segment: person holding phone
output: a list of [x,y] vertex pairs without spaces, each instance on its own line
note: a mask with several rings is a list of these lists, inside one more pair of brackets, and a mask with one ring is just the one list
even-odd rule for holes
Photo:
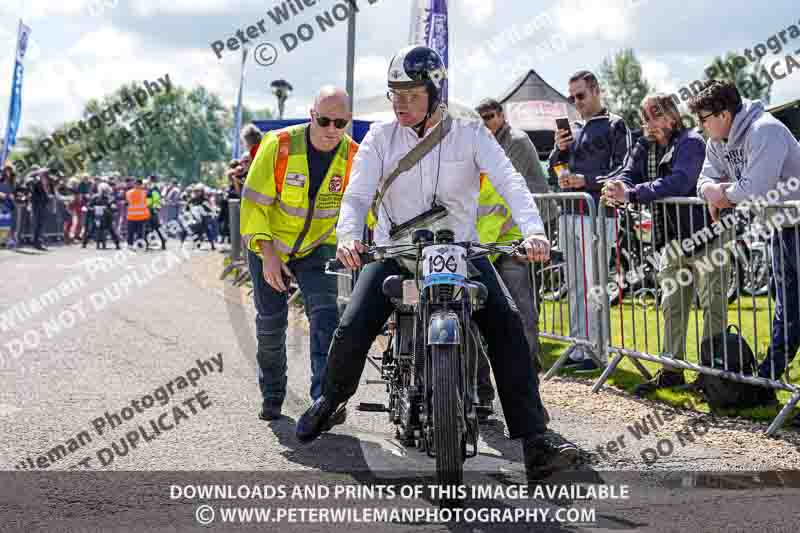
[[[601,89],[595,74],[583,69],[569,79],[569,101],[574,105],[581,118],[573,127],[563,121],[558,122],[555,137],[555,145],[550,157],[550,164],[558,176],[560,189],[566,192],[587,192],[599,209],[601,190],[605,182],[619,175],[625,167],[631,146],[631,135],[622,117],[609,112],[603,105]],[[594,250],[589,232],[591,227],[588,208],[583,201],[568,201],[563,205],[559,226],[560,247],[564,253],[567,266],[571,337],[584,338],[600,344],[602,324],[600,320],[588,320],[588,292],[594,279],[593,264],[587,254]],[[589,357],[584,347],[572,347],[568,364],[580,372],[590,372],[598,369],[596,362]],[[606,231],[606,241],[609,246],[614,242],[614,223],[615,209],[609,208],[605,214],[612,219],[599,231]]]

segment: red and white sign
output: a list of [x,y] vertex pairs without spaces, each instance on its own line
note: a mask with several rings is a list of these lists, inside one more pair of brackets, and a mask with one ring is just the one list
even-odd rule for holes
[[555,119],[559,117],[563,117],[568,115],[568,108],[566,103],[562,102],[536,101],[526,101],[524,102],[511,102],[504,104],[506,118],[510,125],[516,128],[527,130],[548,130],[555,131],[556,127],[555,123]]
[[335,175],[330,178],[329,187],[329,191],[333,193],[338,193],[342,191],[343,180],[341,176]]

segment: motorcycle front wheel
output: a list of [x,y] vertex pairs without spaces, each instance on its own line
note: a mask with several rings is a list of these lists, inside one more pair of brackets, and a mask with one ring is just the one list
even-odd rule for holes
[[[431,345],[431,352],[433,375],[432,392],[433,414],[433,432],[436,457],[436,469],[439,486],[450,487],[454,492],[463,480],[463,464],[464,460],[463,445],[464,430],[462,426],[463,397],[461,393],[460,382],[461,369],[458,345]],[[440,503],[444,505],[456,503],[451,499],[443,499]]]

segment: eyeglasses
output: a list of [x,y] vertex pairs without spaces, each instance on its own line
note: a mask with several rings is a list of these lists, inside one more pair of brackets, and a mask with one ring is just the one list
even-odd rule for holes
[[487,121],[492,120],[495,118],[495,114],[493,111],[492,113],[482,114],[481,117],[483,121]]
[[316,121],[319,126],[323,128],[328,128],[332,122],[336,129],[344,129],[350,121],[346,119],[332,119],[328,117],[320,116],[314,112],[316,116]]
[[391,90],[386,93],[386,95],[388,100],[394,103],[397,102],[406,102],[410,104],[415,104],[419,102],[427,93],[404,93]]
[[715,112],[712,112],[707,115],[703,116],[702,114],[698,113],[698,118],[701,125],[703,125],[707,120],[713,116],[715,116],[719,114]]
[[640,111],[640,117],[643,122],[647,122],[657,120],[665,116],[664,112],[658,109],[654,109],[649,113],[645,108]]
[[580,92],[578,93],[577,93],[573,96],[569,96],[568,99],[569,103],[573,104],[577,101],[582,101],[588,97],[586,96],[588,96],[586,92]]

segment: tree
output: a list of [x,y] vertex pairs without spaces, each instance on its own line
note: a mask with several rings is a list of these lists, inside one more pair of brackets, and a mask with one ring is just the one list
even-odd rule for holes
[[654,89],[643,76],[641,65],[632,49],[624,49],[610,58],[606,58],[600,68],[600,74],[601,80],[605,87],[607,103],[610,111],[619,115],[623,118],[630,129],[635,129],[641,126],[639,110],[644,97]]
[[712,63],[715,71],[714,77],[706,75],[707,79],[725,80],[734,82],[743,97],[753,100],[760,100],[767,106],[770,102],[772,85],[764,80],[760,75],[762,68],[761,58],[749,66],[736,61],[738,54],[728,51],[724,60],[720,57],[716,57]]
[[[159,94],[150,99],[144,108],[125,109],[115,125],[99,129],[91,143],[102,142],[116,135],[115,131],[124,125],[133,130],[131,123],[148,112],[157,117],[159,126],[152,130],[146,128],[140,142],[126,144],[118,151],[109,153],[104,161],[123,175],[143,176],[148,174],[175,177],[182,183],[188,183],[200,179],[201,161],[224,159],[227,147],[224,135],[225,109],[218,96],[207,92],[202,86],[189,90],[179,87],[174,87],[169,93]],[[88,102],[85,114],[92,115],[123,98],[123,87],[103,99],[102,103],[94,101]]]
[[265,108],[258,110],[252,110],[243,104],[242,109],[242,125],[247,124],[255,120],[270,120],[274,118],[274,114],[269,108]]
[[[115,171],[124,176],[145,176],[151,174],[178,179],[185,184],[195,181],[210,182],[219,176],[204,173],[203,162],[226,161],[231,152],[232,111],[224,106],[219,97],[200,86],[190,90],[175,86],[168,92],[163,91],[148,98],[140,105],[127,105],[124,99],[126,93],[133,94],[137,87],[133,84],[128,84],[99,99],[92,99],[85,105],[81,118],[84,124],[98,121],[97,117],[103,117],[99,127],[93,127],[78,140],[62,148],[53,148],[53,157],[35,161],[41,165],[54,166],[60,164],[71,174],[76,165],[75,156],[83,153],[86,161],[82,170],[95,175],[107,174]],[[40,155],[39,143],[56,132],[63,134],[78,125],[78,121],[72,121],[48,131],[34,128],[28,136],[22,138],[9,158],[16,160]],[[153,129],[143,126],[143,133],[132,140],[119,146],[119,133],[122,127],[134,133],[140,128],[133,123],[144,124],[145,113],[157,118],[158,127]],[[247,111],[248,116],[270,117],[268,109],[254,113]],[[110,144],[120,148],[101,152],[97,148]],[[89,151],[97,155],[93,161]]]

